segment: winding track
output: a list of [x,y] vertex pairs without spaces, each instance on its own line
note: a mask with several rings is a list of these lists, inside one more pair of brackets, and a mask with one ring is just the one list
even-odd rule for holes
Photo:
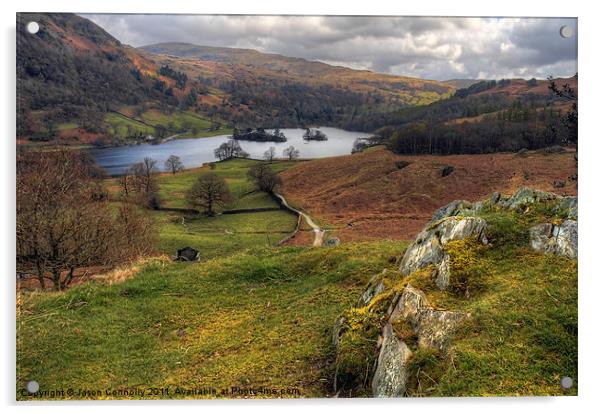
[[306,222],[312,229],[314,233],[314,237],[313,246],[322,246],[325,230],[319,227],[313,220],[309,215],[295,208],[290,206],[285,198],[281,195],[277,193],[273,193],[277,198],[281,200],[282,204],[291,210],[303,217]]

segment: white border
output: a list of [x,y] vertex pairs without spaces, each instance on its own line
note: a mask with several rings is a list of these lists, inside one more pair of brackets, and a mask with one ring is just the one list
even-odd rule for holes
[[599,42],[602,38],[600,16],[595,9],[595,2],[505,0],[501,2],[481,2],[465,0],[412,2],[376,0],[362,2],[310,0],[300,2],[224,0],[212,2],[130,0],[105,0],[93,2],[27,0],[19,2],[2,2],[2,62],[0,66],[3,97],[0,112],[3,135],[0,139],[2,147],[0,166],[3,170],[1,184],[3,217],[1,230],[3,241],[0,251],[3,266],[2,287],[3,339],[0,343],[4,360],[0,383],[2,401],[9,409],[42,410],[52,412],[103,412],[107,410],[141,408],[149,412],[164,412],[170,402],[135,403],[111,402],[103,404],[55,403],[42,407],[35,404],[16,406],[14,399],[15,366],[14,357],[15,334],[14,307],[14,225],[15,197],[14,192],[15,108],[15,12],[20,11],[33,11],[93,13],[172,13],[299,14],[486,16],[520,16],[579,17],[580,146],[579,177],[580,218],[579,305],[579,397],[547,398],[431,399],[390,401],[360,400],[262,401],[177,402],[177,411],[221,410],[242,410],[260,413],[270,411],[305,412],[309,410],[357,412],[367,413],[376,410],[439,410],[443,412],[480,413],[505,413],[509,411],[552,412],[569,412],[592,411],[602,394],[599,390],[601,372],[599,303],[602,292],[602,272],[596,260],[602,231],[599,210],[601,205],[602,135],[600,131],[600,103],[602,99]]

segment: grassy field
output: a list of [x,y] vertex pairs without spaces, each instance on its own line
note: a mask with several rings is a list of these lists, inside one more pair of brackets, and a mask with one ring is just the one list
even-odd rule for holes
[[331,363],[333,356],[331,334],[333,319],[355,300],[369,276],[387,265],[389,257],[403,249],[399,243],[384,242],[377,244],[355,244],[333,249],[255,247],[250,251],[196,263],[158,263],[146,265],[135,277],[119,284],[93,282],[74,288],[64,294],[22,295],[21,316],[18,320],[18,389],[34,377],[43,389],[66,388],[95,390],[118,389],[125,387],[170,387],[170,395],[161,398],[202,398],[175,394],[177,388],[213,388],[217,389],[269,387],[287,393],[277,397],[315,397],[327,395],[332,380]]
[[[197,138],[228,134],[232,133],[232,129],[223,125],[214,130],[209,130],[212,125],[211,121],[190,112],[177,111],[171,114],[166,114],[156,110],[150,110],[145,112],[138,117],[129,116],[130,108],[124,108],[124,112],[128,117],[114,112],[108,113],[105,117],[105,121],[108,126],[108,132],[112,135],[122,138],[127,138],[130,133],[140,133],[144,135],[153,135],[155,132],[154,126],[161,125],[175,131],[186,130],[190,131],[177,136],[180,138]],[[78,126],[69,124],[72,129]]]
[[[333,395],[335,350],[332,344],[333,322],[356,302],[368,279],[385,269],[392,270],[387,285],[395,291],[409,283],[425,292],[435,308],[468,311],[472,318],[456,335],[448,355],[417,351],[412,358],[408,394],[412,396],[539,395],[576,395],[577,387],[562,392],[558,384],[563,375],[577,379],[577,263],[573,260],[535,253],[528,248],[528,228],[535,223],[555,219],[546,205],[521,213],[487,209],[482,216],[490,223],[488,248],[478,248],[466,241],[449,247],[452,263],[459,259],[471,285],[469,297],[455,288],[442,292],[435,288],[428,270],[416,272],[405,279],[395,276],[396,264],[408,242],[387,240],[344,243],[334,248],[275,247],[275,243],[294,228],[296,217],[281,210],[209,217],[188,217],[177,212],[153,211],[159,232],[158,252],[164,255],[106,278],[99,278],[61,293],[20,292],[17,322],[17,399],[30,399],[19,392],[30,379],[38,381],[42,389],[73,389],[75,393],[60,398],[246,398],[250,389],[271,389],[275,394],[260,393],[251,397],[321,397]],[[246,170],[258,161],[234,160],[215,164],[214,172],[226,179],[235,197],[229,209],[276,206],[268,195],[255,191],[246,179]],[[209,167],[160,176],[161,193],[165,206],[186,207],[183,194],[199,174],[210,171]],[[174,263],[165,257],[186,245],[200,250],[200,263]],[[368,355],[361,354],[358,373],[363,379],[373,362],[375,338],[369,337]],[[145,390],[146,394],[119,395],[124,388]],[[295,164],[275,161],[272,168],[283,171]],[[159,395],[148,395],[149,387],[168,389]],[[342,395],[368,395],[366,389]],[[190,394],[195,389],[209,394]],[[114,181],[108,182],[115,194]]]

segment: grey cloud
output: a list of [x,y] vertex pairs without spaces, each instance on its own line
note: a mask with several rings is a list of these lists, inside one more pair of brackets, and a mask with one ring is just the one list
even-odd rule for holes
[[[380,72],[442,80],[454,78],[481,78],[571,76],[577,71],[577,19],[511,18],[364,17],[312,16],[226,16],[204,15],[106,15],[84,15],[97,23],[122,42],[134,46],[165,42],[185,42],[202,45],[252,48],[257,50]],[[565,39],[558,34],[561,25],[571,25],[575,34],[573,38]]]

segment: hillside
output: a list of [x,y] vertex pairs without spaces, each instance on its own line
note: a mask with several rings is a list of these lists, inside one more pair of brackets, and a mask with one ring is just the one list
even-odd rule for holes
[[[154,214],[160,233],[160,250],[168,254],[186,244],[201,249],[201,262],[173,262],[164,254],[90,279],[64,292],[19,291],[17,302],[17,400],[40,399],[21,391],[29,379],[35,377],[43,389],[61,389],[76,384],[83,394],[47,396],[43,399],[151,399],[344,397],[369,395],[379,326],[373,317],[410,284],[428,294],[430,304],[442,311],[470,312],[470,322],[460,328],[448,353],[417,349],[414,336],[403,323],[395,324],[395,331],[416,351],[407,370],[408,380],[404,395],[416,396],[453,395],[561,395],[557,382],[563,374],[576,378],[576,261],[528,249],[526,232],[533,224],[565,218],[566,212],[546,203],[516,212],[487,207],[477,213],[491,224],[487,234],[491,247],[445,245],[448,253],[461,261],[466,252],[465,273],[470,276],[470,296],[465,295],[452,262],[452,290],[438,291],[430,277],[430,267],[404,278],[400,273],[400,260],[414,250],[404,241],[345,242],[335,247],[276,247],[266,235],[289,231],[294,220],[279,217],[280,211],[211,217],[183,217],[176,212],[159,211]],[[215,171],[227,180],[235,196],[232,208],[270,205],[271,199],[262,193],[250,193],[244,175],[254,161],[234,160],[217,164]],[[160,177],[161,192],[169,206],[181,206],[185,187],[205,169]],[[341,314],[347,318],[344,325],[337,344],[333,343],[333,323]],[[170,389],[161,395],[142,394],[149,386]],[[381,295],[366,295],[366,288],[371,293],[381,280],[385,289]],[[276,169],[285,170],[292,165],[275,163]],[[114,195],[114,181],[107,181]],[[369,306],[358,308],[366,299]],[[576,394],[576,387],[565,393]]]
[[495,193],[475,203],[457,200],[439,209],[398,260],[398,268],[393,271],[387,268],[372,278],[355,304],[338,318],[334,325],[333,341],[337,349],[335,387],[340,396],[407,397],[442,396],[480,396],[577,395],[576,381],[572,387],[561,387],[561,377],[577,379],[577,197],[565,197],[524,187],[507,197]]
[[[73,14],[43,14],[21,13],[17,18],[18,139],[20,143],[80,144],[117,145],[144,141],[149,134],[161,139],[171,135],[202,136],[230,133],[232,127],[288,127],[314,125],[342,126],[362,114],[366,115],[414,105],[428,104],[451,94],[455,88],[440,82],[378,74],[249,50],[201,47],[177,44],[167,44],[137,49],[124,45],[91,21]],[[30,21],[39,21],[42,30],[34,36],[26,32],[25,24]]]
[[[555,153],[549,154],[544,151],[535,151],[524,154],[503,153],[474,155],[426,156],[397,155],[379,146],[353,155],[304,162],[281,173],[284,183],[282,192],[293,204],[306,210],[333,230],[329,233],[343,240],[410,239],[426,223],[437,208],[456,199],[477,200],[495,191],[508,195],[522,186],[530,186],[567,195],[575,195],[577,190],[575,181],[576,167],[572,152]],[[442,171],[445,166],[451,166],[455,168],[450,175],[442,178]],[[396,163],[403,160],[410,164],[400,169]],[[309,242],[301,236],[294,242],[304,244]]]
[[453,92],[455,88],[441,82],[408,77],[380,74],[364,70],[355,70],[339,66],[333,66],[320,62],[269,53],[262,53],[257,50],[203,46],[183,43],[163,43],[145,46],[139,48],[151,53],[207,62],[213,62],[244,66],[244,67],[263,70],[261,74],[272,72],[272,76],[288,78],[292,81],[325,85],[330,85],[354,91],[377,94],[381,96],[388,103],[410,105],[417,105],[429,103]]

